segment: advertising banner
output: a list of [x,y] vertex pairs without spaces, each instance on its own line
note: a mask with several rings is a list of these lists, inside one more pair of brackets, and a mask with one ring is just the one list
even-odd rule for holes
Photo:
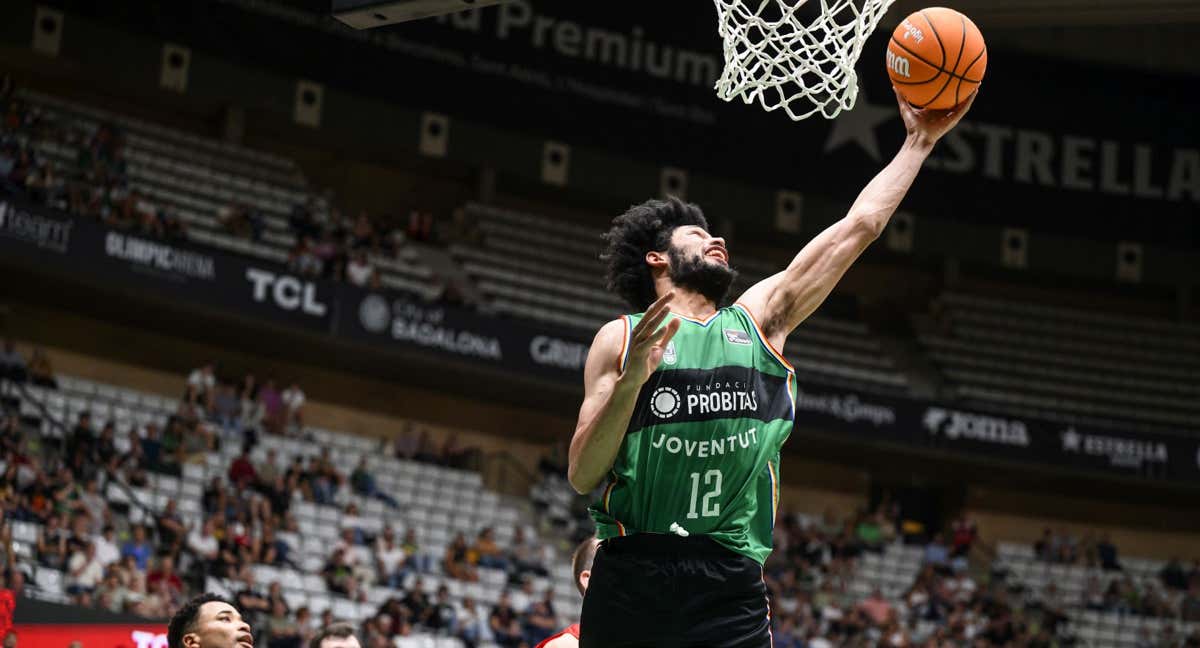
[[483,315],[474,310],[450,304],[429,302],[399,293],[383,294],[365,291],[352,286],[340,286],[337,331],[339,337],[388,349],[423,350],[443,354],[449,358],[477,363],[482,366],[502,369],[525,375],[535,375],[554,380],[580,381],[590,342],[567,331],[554,331],[503,318]]
[[[160,298],[313,331],[380,351],[416,351],[521,376],[581,386],[590,340],[578,332],[490,315],[456,304],[429,301],[399,292],[371,292],[349,285],[295,277],[282,268],[176,242],[153,240],[42,209],[0,201],[0,259],[16,259],[33,267],[145,291]],[[797,430],[811,428],[841,432],[866,441],[878,441],[988,458],[1095,471],[1107,474],[1200,483],[1200,439],[1115,428],[1103,430],[919,399],[842,390],[814,383],[799,382],[795,411]]]
[[918,448],[923,447],[985,458],[999,458],[1015,462],[1101,472],[1108,474],[1200,483],[1200,438],[1141,432],[1091,429],[1035,418],[911,399],[860,393],[800,382],[796,410],[796,427],[801,433],[807,427],[840,432],[863,439],[894,443]]
[[260,318],[311,330],[328,331],[332,318],[333,284],[294,276],[272,264],[196,246],[187,241],[165,240],[111,229],[89,219],[76,219],[54,210],[0,198],[0,246],[10,258],[23,258],[33,267],[45,267],[134,290],[146,292],[161,298],[177,299],[253,318]]

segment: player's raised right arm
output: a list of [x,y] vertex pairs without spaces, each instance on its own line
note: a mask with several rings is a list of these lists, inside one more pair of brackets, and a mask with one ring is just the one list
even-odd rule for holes
[[585,367],[585,392],[569,454],[568,478],[573,488],[581,494],[588,493],[597,486],[612,466],[621,445],[641,387],[659,364],[666,345],[679,327],[681,320],[675,319],[661,326],[669,314],[669,303],[674,293],[668,293],[652,304],[630,335],[624,371],[621,367],[621,355],[625,341],[625,320],[614,320],[601,328],[592,344]]

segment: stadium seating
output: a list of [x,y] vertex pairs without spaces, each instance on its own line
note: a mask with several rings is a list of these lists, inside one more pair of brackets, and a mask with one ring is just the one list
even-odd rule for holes
[[[187,225],[187,238],[196,243],[283,264],[298,241],[287,220],[294,207],[314,201],[323,212],[331,208],[309,188],[301,171],[292,160],[44,94],[22,88],[18,96],[41,109],[46,117],[88,137],[103,125],[115,125],[124,132],[126,166],[130,186],[158,204],[170,207]],[[379,268],[381,285],[433,298],[441,290],[432,280],[433,272],[410,246],[402,246],[395,257],[372,254],[370,260]],[[259,242],[227,232],[218,221],[218,210],[237,204],[246,205],[262,215],[264,228]],[[37,138],[32,142],[34,150],[64,169],[72,169],[78,156],[78,142],[60,132],[58,137]]]
[[[593,332],[606,322],[629,310],[618,297],[603,290],[598,229],[474,203],[467,206],[467,214],[478,221],[483,240],[481,245],[453,244],[450,251],[476,283],[495,312]],[[783,351],[801,378],[871,391],[903,391],[909,380],[863,322],[817,314],[809,318],[789,339]],[[776,270],[748,260],[736,259],[739,277],[731,292],[736,294]]]
[[[318,613],[331,608],[337,618],[360,622],[374,613],[396,591],[380,586],[369,588],[365,602],[359,603],[330,593],[319,573],[342,527],[344,505],[354,503],[360,512],[355,525],[373,535],[389,525],[400,535],[410,528],[417,530],[423,553],[431,557],[432,573],[420,574],[428,592],[445,583],[455,601],[467,596],[490,606],[509,585],[506,572],[481,566],[479,583],[459,582],[441,573],[441,557],[451,537],[459,531],[472,537],[482,528],[492,526],[501,547],[510,539],[515,525],[523,526],[527,538],[539,544],[539,534],[519,502],[484,488],[480,473],[391,458],[380,452],[380,440],[310,426],[301,439],[264,434],[251,457],[256,463],[265,460],[268,447],[276,453],[276,464],[283,468],[295,457],[316,456],[326,447],[338,468],[348,474],[364,456],[382,491],[395,495],[401,510],[391,511],[378,499],[368,499],[340,490],[339,506],[323,506],[295,498],[292,507],[300,532],[279,534],[291,547],[300,570],[261,565],[254,568],[257,583],[263,586],[279,581],[289,603]],[[128,449],[129,436],[147,423],[162,425],[178,405],[177,399],[69,376],[59,376],[59,391],[27,386],[8,390],[20,398],[20,413],[26,422],[37,421],[45,439],[60,438],[81,412],[90,412],[96,421],[115,420],[117,449]],[[203,462],[183,464],[180,476],[151,473],[148,488],[132,488],[110,481],[105,492],[108,502],[127,512],[131,524],[148,522],[174,499],[181,518],[189,527],[202,525],[201,494],[213,477],[224,477],[239,448],[237,443],[225,443],[220,453],[205,457]],[[564,625],[577,620],[580,601],[569,567],[569,557],[559,556],[551,579],[534,577],[533,589],[539,596],[549,587],[555,591],[554,603]],[[46,601],[67,602],[64,573],[58,570],[37,565],[29,591]],[[35,522],[16,522],[12,531],[15,555],[32,560],[41,526]],[[209,577],[207,590],[233,595],[240,584]],[[529,603],[519,590],[511,593],[518,610]],[[418,575],[411,574],[406,586]]]
[[1200,329],[1190,325],[952,292],[941,297],[947,331],[921,335],[921,341],[961,398],[1055,419],[1108,427],[1117,422],[1124,426],[1194,428],[1200,416]]

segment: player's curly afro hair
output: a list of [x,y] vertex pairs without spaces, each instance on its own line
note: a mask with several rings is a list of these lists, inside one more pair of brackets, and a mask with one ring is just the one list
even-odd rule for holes
[[667,251],[673,229],[682,226],[698,226],[707,230],[708,224],[703,212],[697,205],[672,197],[662,200],[650,200],[632,207],[612,221],[612,227],[603,236],[606,246],[600,257],[606,268],[606,289],[618,295],[639,312],[649,307],[656,298],[650,267],[646,264],[645,255],[651,251]]

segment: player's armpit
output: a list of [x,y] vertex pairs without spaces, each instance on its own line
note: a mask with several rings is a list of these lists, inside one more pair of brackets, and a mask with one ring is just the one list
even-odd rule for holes
[[750,311],[773,346],[782,351],[787,336],[822,304],[849,267],[878,235],[877,231],[850,215],[829,227],[807,244],[796,256],[786,269],[759,282],[746,291],[737,301]]

